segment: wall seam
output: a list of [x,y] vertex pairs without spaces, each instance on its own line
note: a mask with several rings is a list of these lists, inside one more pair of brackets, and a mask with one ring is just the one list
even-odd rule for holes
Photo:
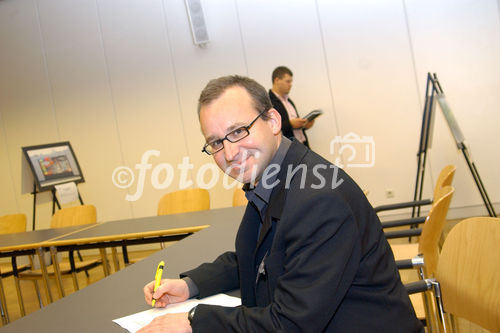
[[[95,0],[96,13],[98,24],[99,40],[101,44],[103,55],[104,66],[104,70],[105,74],[111,102],[113,118],[115,123],[116,131],[118,139],[118,143],[121,161],[125,165],[125,160],[121,135],[119,127],[118,118],[113,90],[113,86],[111,80],[109,72],[109,63],[105,45],[102,27],[102,22],[100,14],[99,5],[98,0]],[[134,217],[134,211],[132,202],[129,202],[129,205],[131,216]],[[129,189],[127,190],[130,195]]]
[[238,26],[241,44],[244,62],[245,67],[246,71],[246,75],[249,76],[249,72],[247,56],[246,49],[245,47],[243,34],[240,17],[239,12],[238,1],[234,0],[234,3],[236,11],[236,17],[238,22]]
[[[165,0],[162,1],[162,6],[164,25],[165,42],[167,45],[170,55],[170,63],[172,67],[173,76],[176,93],[179,113],[182,125],[182,130],[184,138],[184,143],[188,158],[190,156],[189,149],[187,132],[186,130],[184,117],[183,116],[181,99],[177,73],[175,63],[172,44],[171,41],[168,26],[167,12],[165,6]],[[192,168],[189,167],[190,179],[194,179],[193,174]]]
[[39,7],[39,1],[35,1],[36,3],[36,16],[39,33],[41,49],[42,56],[44,68],[45,76],[48,88],[49,96],[51,103],[54,119],[56,125],[57,135],[60,140],[61,138],[60,127],[57,118],[56,105],[55,100],[53,94],[53,90],[51,82],[46,53],[46,50],[43,37],[43,31],[40,18]]
[[[341,135],[340,126],[337,115],[334,96],[333,91],[333,85],[332,80],[330,74],[330,67],[327,54],[324,35],[322,22],[321,19],[319,7],[318,0],[315,0],[316,13],[318,21],[318,25],[320,36],[324,60],[326,67],[326,72],[328,83],[333,115],[334,124],[333,125],[337,132],[337,135]],[[340,161],[343,165],[343,156],[340,156]]]
[[[408,13],[405,0],[402,0],[403,10],[407,33],[409,48],[413,69],[418,102],[420,107],[420,112],[421,118],[423,115],[423,107],[421,97],[421,92],[419,86],[418,74],[415,53],[411,32]],[[427,162],[429,166],[428,168],[429,174],[432,184],[434,184],[434,178],[432,166],[432,159],[428,151],[426,155]],[[424,182],[425,178],[421,181]]]

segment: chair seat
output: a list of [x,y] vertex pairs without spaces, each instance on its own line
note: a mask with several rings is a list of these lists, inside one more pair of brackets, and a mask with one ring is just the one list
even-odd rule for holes
[[392,244],[391,247],[392,250],[396,261],[401,260],[413,258],[418,255],[418,243],[413,243],[411,244]]
[[[95,267],[103,263],[101,259],[95,259],[93,260],[86,260],[79,262],[75,262],[75,268],[76,272],[78,272]],[[24,278],[28,278],[33,277],[33,278],[42,276],[42,272],[40,268],[35,270],[29,270],[31,271],[20,273],[20,277]],[[69,262],[63,262],[59,264],[61,274],[66,275],[71,273],[71,267]],[[47,266],[47,271],[49,275],[54,275],[54,269],[53,265]]]

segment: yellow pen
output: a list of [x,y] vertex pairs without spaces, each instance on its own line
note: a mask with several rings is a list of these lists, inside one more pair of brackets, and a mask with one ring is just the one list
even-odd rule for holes
[[[162,274],[164,267],[165,264],[164,261],[161,261],[158,265],[155,276],[155,280],[154,291],[155,293],[156,291],[160,285],[162,276]],[[153,297],[152,303],[152,307],[156,306],[155,305],[155,301],[156,301]]]

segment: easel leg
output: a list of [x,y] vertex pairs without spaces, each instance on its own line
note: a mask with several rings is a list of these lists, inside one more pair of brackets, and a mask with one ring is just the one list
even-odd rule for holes
[[36,193],[37,195],[36,183],[34,183],[34,186],[32,194],[33,194],[33,213],[32,228],[33,232],[35,229],[36,211]]

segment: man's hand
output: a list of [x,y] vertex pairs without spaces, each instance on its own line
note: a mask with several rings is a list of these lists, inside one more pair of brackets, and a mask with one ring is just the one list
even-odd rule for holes
[[308,129],[312,127],[314,123],[315,120],[314,119],[310,121],[306,121],[306,124],[304,125],[304,129]]
[[300,118],[293,118],[295,119],[290,119],[290,123],[292,127],[292,128],[297,129],[303,128],[306,125],[307,121],[306,119]]
[[148,325],[136,332],[138,333],[151,333],[155,332],[176,333],[192,333],[192,329],[189,322],[187,313],[176,313],[174,314],[168,314],[161,316],[157,317],[151,321]]
[[181,302],[187,300],[189,296],[189,289],[187,284],[184,280],[180,279],[163,279],[155,293],[154,290],[155,281],[148,283],[144,288],[144,293],[145,299],[148,304],[151,304],[153,298],[156,299],[155,307],[165,307],[166,305]]

